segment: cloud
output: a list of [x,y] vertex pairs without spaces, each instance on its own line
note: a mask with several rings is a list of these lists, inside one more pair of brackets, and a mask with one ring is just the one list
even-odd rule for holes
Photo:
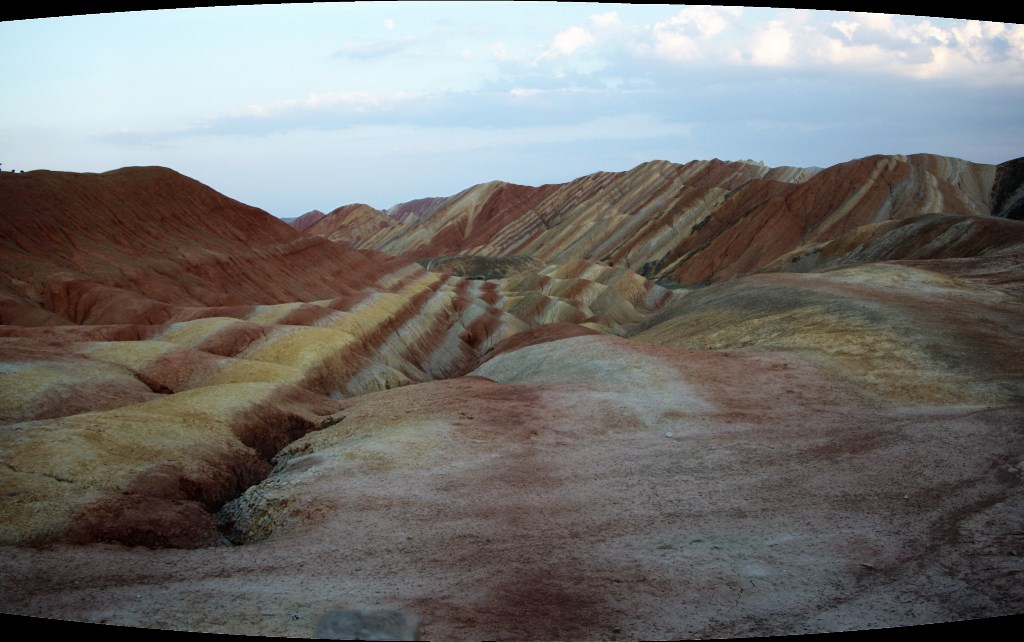
[[333,55],[338,58],[371,59],[381,58],[395,54],[406,48],[415,42],[415,38],[409,37],[402,38],[380,39],[361,42],[347,43]]
[[572,27],[557,34],[548,48],[534,60],[534,65],[543,60],[563,56],[567,56],[586,46],[594,41],[594,36],[586,30],[580,27]]
[[[319,109],[331,107],[344,107],[354,111],[364,111],[372,107],[379,107],[385,101],[380,97],[361,91],[339,92],[315,93],[310,94],[304,99],[289,99],[271,103],[250,105],[230,113],[229,117],[254,117],[261,118],[278,116],[289,111],[300,110]],[[391,99],[404,97],[402,94],[394,94]]]
[[[745,9],[730,7],[687,7],[653,24],[628,23],[623,10],[583,16],[578,25],[560,25],[556,35],[540,45],[519,39],[496,43],[481,37],[448,51],[443,70],[466,69],[472,83],[440,76],[430,65],[443,63],[422,58],[427,36],[417,41],[417,51],[405,51],[397,61],[415,73],[412,78],[396,73],[386,88],[417,87],[417,93],[372,89],[364,73],[336,81],[345,91],[311,93],[224,110],[181,127],[109,132],[107,142],[141,145],[195,137],[236,136],[264,138],[310,132],[334,135],[354,128],[408,126],[430,132],[463,126],[474,132],[488,129],[535,133],[537,127],[563,128],[624,114],[645,114],[656,122],[680,121],[701,123],[753,118],[815,122],[821,113],[835,113],[860,104],[860,113],[872,113],[892,96],[916,96],[922,88],[932,87],[951,104],[958,102],[947,90],[961,79],[990,88],[1024,87],[1024,26],[931,18]],[[379,40],[350,45],[345,56],[354,57],[412,43],[408,40]],[[928,82],[906,83],[907,76]],[[414,52],[419,58],[406,64]]]
[[798,70],[821,70],[837,68],[856,72],[938,80],[954,80],[976,84],[1024,84],[1024,25],[966,20],[865,13],[814,12],[785,9],[742,9],[734,7],[687,7],[672,16],[643,29],[630,29],[633,42],[621,49],[635,59],[654,58],[670,64],[711,64],[723,68],[748,66]]
[[461,127],[457,126],[425,127],[411,125],[395,126],[370,126],[353,128],[341,134],[346,139],[372,141],[378,155],[387,156],[394,153],[417,153],[462,152],[476,150],[595,141],[615,141],[690,136],[693,125],[686,123],[671,123],[646,114],[625,114],[580,121],[566,125],[541,125],[514,127]]
[[833,21],[830,26],[841,33],[848,41],[852,41],[853,35],[861,25],[858,22],[842,20],[843,21]]
[[[811,62],[868,68],[881,72],[926,79],[956,78],[975,84],[997,82],[1024,83],[1024,26],[968,20],[947,20],[873,14],[851,14],[849,19],[831,22],[828,29],[820,30],[816,49],[813,40],[808,47]],[[842,37],[832,36],[835,31]]]
[[532,96],[544,93],[545,90],[534,88],[513,87],[508,93],[516,98],[520,98]]
[[589,17],[588,21],[595,30],[602,31],[611,31],[621,28],[623,24],[618,15],[617,11],[611,11],[603,14],[595,14]]
[[321,130],[342,129],[364,120],[387,119],[400,107],[424,98],[422,94],[407,92],[395,92],[384,94],[374,94],[362,91],[312,93],[301,99],[287,99],[268,103],[252,104],[220,114],[213,115],[183,126],[163,129],[122,127],[99,136],[106,142],[130,145],[153,145],[172,140],[200,136],[232,135],[263,136],[303,129]]
[[522,78],[529,70],[560,74],[572,70],[604,79],[606,88],[650,77],[654,65],[692,72],[703,70],[773,69],[777,72],[848,73],[967,83],[974,85],[1024,84],[1024,25],[898,15],[723,6],[686,6],[661,20],[646,24],[632,21],[624,9],[591,14],[578,23],[564,26],[552,39],[528,55],[529,45],[494,42],[489,46],[489,61],[500,63],[509,87],[533,85]]
[[518,58],[509,52],[508,47],[502,42],[496,42],[491,45],[490,50],[493,57],[500,62],[506,62],[518,60]]
[[384,25],[386,30],[391,30],[394,28],[395,24],[393,20],[389,18],[384,21]]
[[768,66],[781,66],[790,62],[793,45],[793,35],[781,20],[770,21],[767,26],[759,30],[752,43],[751,50],[752,61],[757,65]]
[[658,22],[652,27],[653,49],[658,57],[677,61],[696,60],[704,57],[708,43],[727,30],[743,15],[740,7],[714,7],[696,6],[687,7],[668,19]]

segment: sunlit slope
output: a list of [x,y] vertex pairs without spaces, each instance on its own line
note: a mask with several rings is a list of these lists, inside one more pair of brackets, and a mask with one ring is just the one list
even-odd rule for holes
[[564,184],[530,187],[494,182],[478,185],[403,217],[388,217],[388,228],[354,241],[354,246],[420,258],[464,254],[487,256],[527,255],[549,265],[580,258],[626,267],[650,277],[665,277],[687,285],[757,271],[798,247],[830,241],[861,226],[936,213],[958,216],[987,216],[1003,202],[1012,203],[1019,177],[1005,168],[934,155],[918,154],[907,156],[871,156],[826,168],[770,168],[754,162],[697,161],[681,164],[659,161],[644,163],[624,173],[599,172]]

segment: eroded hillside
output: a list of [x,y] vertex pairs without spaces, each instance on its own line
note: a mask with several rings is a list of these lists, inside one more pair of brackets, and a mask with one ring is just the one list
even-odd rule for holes
[[[780,256],[820,245],[864,227],[935,213],[962,216],[988,216],[994,208],[1013,201],[1019,178],[1009,162],[997,173],[997,167],[926,154],[906,156],[872,156],[827,168],[770,168],[754,162],[695,161],[682,165],[661,161],[645,163],[627,172],[593,174],[562,185],[531,187],[495,182],[475,186],[445,200],[435,199],[416,216],[399,218],[374,210],[373,218],[380,231],[355,240],[353,246],[419,258],[463,254],[486,256],[528,255],[549,264],[580,258],[626,267],[652,278],[666,278],[685,285],[718,280],[763,269]],[[341,209],[309,232],[330,237],[331,217],[341,222],[348,215]]]
[[340,608],[389,608],[417,613],[427,639],[584,639],[760,636],[894,626],[1017,613],[1024,607],[1020,562],[1024,517],[1024,222],[1013,220],[1016,168],[923,155],[867,158],[823,170],[771,169],[752,163],[654,163],[535,189],[497,182],[379,212],[365,206],[339,207],[304,233],[168,169],[130,168],[102,174],[0,173],[0,578],[0,600],[6,613],[136,626],[256,635],[309,636],[323,613]]

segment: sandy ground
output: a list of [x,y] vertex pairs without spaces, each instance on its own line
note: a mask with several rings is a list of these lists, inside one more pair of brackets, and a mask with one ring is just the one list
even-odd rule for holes
[[[193,550],[156,550],[109,545],[0,548],[0,611],[12,614],[161,629],[308,638],[322,614],[340,608],[398,608],[421,616],[424,639],[667,639],[754,636],[841,631],[943,622],[1024,613],[1024,410],[1020,407],[900,405],[883,399],[792,354],[733,350],[705,352],[646,346],[612,338],[578,337],[557,344],[580,359],[562,367],[550,343],[496,357],[471,376],[370,394],[348,401],[343,422],[295,442],[279,455],[274,474],[232,507],[237,531],[253,543]],[[546,350],[550,367],[527,367],[544,354]]]

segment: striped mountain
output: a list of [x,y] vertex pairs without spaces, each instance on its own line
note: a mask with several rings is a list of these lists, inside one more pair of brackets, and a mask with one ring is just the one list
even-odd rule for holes
[[[448,198],[415,203],[415,216],[408,216],[409,206],[400,203],[386,212],[362,208],[360,229],[368,229],[367,219],[377,231],[349,239],[354,247],[417,258],[457,255],[505,256],[527,255],[549,264],[580,258],[625,267],[649,277],[690,285],[778,267],[772,263],[784,255],[794,256],[816,250],[844,235],[866,236],[880,224],[936,213],[960,216],[987,216],[1004,203],[1017,202],[1020,179],[1017,160],[997,166],[926,154],[903,156],[872,156],[826,168],[770,168],[755,162],[694,161],[683,165],[660,161],[645,163],[623,173],[600,172],[564,184],[529,187],[496,181],[472,187]],[[337,239],[335,230],[348,227],[346,208],[339,208],[308,232]]]
[[154,628],[308,638],[323,613],[346,607],[413,610],[431,639],[661,639],[743,637],[895,626],[1019,613],[1024,602],[1019,565],[1024,516],[1024,248],[1019,161],[998,166],[920,155],[870,157],[824,170],[768,169],[753,163],[656,163],[537,188],[490,182],[452,197],[420,199],[381,213],[366,206],[339,207],[305,233],[165,168],[128,168],[100,174],[0,173],[0,611],[11,614]]

